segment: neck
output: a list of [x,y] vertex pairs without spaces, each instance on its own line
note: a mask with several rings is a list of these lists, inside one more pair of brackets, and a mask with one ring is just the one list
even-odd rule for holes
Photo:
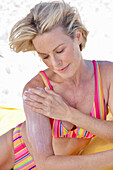
[[74,77],[70,77],[67,81],[72,82],[77,88],[80,84],[80,83],[87,79],[91,74],[90,73],[92,72],[89,71],[91,66],[89,61],[85,60],[80,60],[80,63],[77,70],[73,76]]
[[91,61],[87,60],[85,60],[81,59],[79,63],[78,68],[76,70],[75,74],[73,76],[66,79],[63,78],[57,74],[55,74],[56,76],[54,77],[53,75],[54,79],[55,80],[51,79],[50,78],[51,82],[52,83],[67,84],[70,85],[70,84],[75,86],[77,87],[82,83],[85,81],[90,80],[94,73],[93,64]]

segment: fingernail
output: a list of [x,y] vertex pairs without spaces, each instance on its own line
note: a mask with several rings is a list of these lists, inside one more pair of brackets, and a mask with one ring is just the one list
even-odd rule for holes
[[49,90],[49,88],[45,87],[45,90]]
[[29,91],[25,90],[24,93],[24,95],[33,94],[32,92],[28,90]]
[[44,91],[44,89],[39,87],[36,87],[36,89]]
[[26,90],[25,89],[24,94],[27,94],[29,92]]
[[23,96],[23,100],[26,100],[27,98],[24,94]]

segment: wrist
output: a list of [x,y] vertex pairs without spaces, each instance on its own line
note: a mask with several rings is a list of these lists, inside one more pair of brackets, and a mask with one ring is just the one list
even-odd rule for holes
[[77,126],[79,126],[80,120],[81,120],[81,116],[80,111],[70,106],[69,108],[69,112],[68,121],[73,124]]
[[67,121],[73,124],[75,124],[75,120],[74,122],[75,117],[74,108],[70,106],[69,106],[68,110],[68,114]]

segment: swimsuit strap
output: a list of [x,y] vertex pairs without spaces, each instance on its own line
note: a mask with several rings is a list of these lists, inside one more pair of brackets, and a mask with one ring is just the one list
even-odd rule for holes
[[95,79],[95,92],[94,107],[93,105],[94,109],[94,112],[95,116],[93,116],[99,119],[105,120],[106,118],[106,113],[105,104],[105,100],[103,92],[101,77],[98,63],[97,61],[93,60],[94,69]]
[[[95,83],[95,95],[93,105],[92,112],[91,110],[90,116],[100,119],[105,120],[106,118],[106,116],[105,102],[102,86],[101,78],[99,68],[98,62],[97,62],[93,60],[94,69]],[[50,119],[50,123],[51,121],[52,120],[51,126],[52,130],[52,134],[53,138],[63,137],[65,138],[69,137],[80,138],[91,138],[95,136],[91,133],[79,127],[76,128],[76,129],[69,131],[65,128],[60,120],[59,120]],[[46,86],[48,86],[52,91],[52,86],[50,84],[49,80],[44,72],[41,71],[41,73],[44,73],[42,77],[42,74],[39,75],[41,75]]]
[[[50,122],[52,131],[52,134],[53,138],[62,137],[66,137],[64,138],[71,137],[84,138],[88,137],[86,138],[90,138],[94,136],[94,135],[89,132],[88,132],[83,129],[78,127],[78,128],[72,131],[69,131],[65,128],[60,120],[57,120],[50,118]],[[41,76],[44,82],[45,86],[51,89],[51,90],[53,89],[51,85],[47,76],[44,71],[40,71],[39,73]]]
[[44,82],[45,86],[52,90],[53,90],[53,89],[47,76],[44,71],[40,71],[39,73],[42,78]]

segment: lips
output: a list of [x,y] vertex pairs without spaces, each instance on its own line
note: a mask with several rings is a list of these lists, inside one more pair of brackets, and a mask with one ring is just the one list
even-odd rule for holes
[[57,70],[59,72],[64,72],[68,69],[69,65],[69,63],[67,66],[61,69]]

